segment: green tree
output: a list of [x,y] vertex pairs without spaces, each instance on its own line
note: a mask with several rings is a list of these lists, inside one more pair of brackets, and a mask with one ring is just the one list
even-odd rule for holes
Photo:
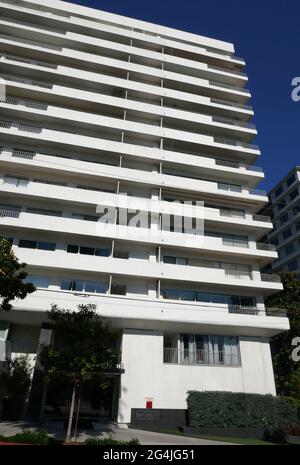
[[269,307],[279,307],[287,310],[290,323],[290,330],[279,334],[271,339],[271,347],[276,385],[278,394],[287,396],[291,396],[300,399],[300,370],[299,363],[293,361],[291,356],[293,348],[292,341],[295,337],[300,337],[300,281],[295,278],[295,273],[283,272],[280,274],[284,289],[278,293],[268,298],[265,304]]
[[40,353],[40,363],[44,367],[46,375],[46,381],[57,381],[61,383],[63,379],[72,389],[72,396],[70,408],[67,435],[66,440],[70,441],[73,418],[76,400],[78,396],[80,385],[84,380],[88,379],[99,384],[99,387],[105,385],[105,371],[116,367],[119,362],[119,353],[116,348],[116,334],[112,332],[110,323],[103,319],[96,311],[96,305],[79,305],[77,311],[61,309],[54,304],[48,314],[49,319],[52,323],[55,337],[55,345],[43,347]]
[[25,283],[24,280],[28,275],[25,271],[26,263],[20,263],[12,250],[10,243],[4,239],[0,239],[0,310],[10,311],[13,308],[10,302],[17,298],[20,299],[24,299],[29,293],[33,293],[35,291],[35,287],[30,283]]

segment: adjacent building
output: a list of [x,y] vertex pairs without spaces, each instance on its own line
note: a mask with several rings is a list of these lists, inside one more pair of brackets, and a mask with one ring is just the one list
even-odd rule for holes
[[267,266],[266,271],[272,271],[276,272],[285,271],[296,273],[297,278],[300,279],[300,220],[299,216],[300,208],[299,188],[300,182],[300,167],[296,166],[269,192],[269,202],[265,208],[265,213],[272,215],[273,226],[273,230],[269,232],[266,238],[266,242],[273,245],[277,248],[278,258]]
[[[38,289],[24,300],[14,302],[14,311],[1,316],[1,357],[28,354],[34,362],[39,343],[51,340],[45,313],[53,302],[61,307],[75,309],[79,303],[93,303],[119,334],[122,369],[113,379],[111,400],[93,413],[111,416],[121,423],[130,423],[131,408],[185,409],[188,390],[219,390],[255,393],[276,393],[268,338],[290,328],[284,310],[266,309],[263,299],[283,288],[278,276],[259,272],[261,268],[277,257],[276,248],[260,241],[273,227],[270,218],[256,214],[268,201],[266,193],[255,188],[264,177],[263,170],[254,164],[260,155],[259,147],[251,142],[256,136],[244,59],[236,57],[233,44],[61,1],[0,1],[0,77],[6,86],[6,100],[0,103],[0,224],[1,236],[9,239],[17,256],[28,265],[28,278]],[[52,413],[51,400],[46,399],[45,413]],[[180,223],[182,216],[191,221],[189,229]],[[184,201],[191,205],[183,210]]]

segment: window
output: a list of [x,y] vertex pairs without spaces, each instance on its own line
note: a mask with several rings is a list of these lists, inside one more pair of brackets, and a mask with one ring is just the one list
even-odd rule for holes
[[293,243],[291,244],[285,248],[285,254],[288,255],[289,255],[295,251],[295,248]]
[[288,228],[284,231],[283,230],[282,237],[283,235],[283,239],[285,239],[289,238],[292,234],[291,230],[292,229]]
[[96,248],[91,247],[74,245],[75,244],[68,244],[67,247],[67,253],[71,253],[76,254],[81,253],[79,254],[89,255],[94,256],[92,255],[99,256],[103,256],[108,257],[111,250],[107,249]]
[[298,260],[294,260],[288,263],[288,267],[289,271],[293,271],[297,269],[298,266],[297,261]]
[[61,290],[74,291],[80,292],[95,293],[106,293],[108,288],[107,284],[104,282],[93,282],[77,280],[66,279],[62,279],[61,284]]
[[75,245],[67,245],[67,252],[69,253],[73,253],[77,254],[79,251],[79,246]]
[[229,246],[242,247],[247,248],[248,246],[248,238],[247,236],[243,236],[228,234],[222,234],[222,241],[223,245]]
[[77,219],[88,221],[92,221],[97,222],[99,218],[99,217],[91,215],[89,215],[73,213],[72,216],[72,218]]
[[295,174],[294,174],[288,178],[286,182],[287,186],[289,187],[296,179]]
[[285,200],[282,200],[281,202],[277,204],[278,211],[279,210],[280,210],[286,206],[286,204]]
[[125,285],[112,285],[111,288],[111,294],[116,295],[126,295],[127,293],[127,286]]
[[256,305],[256,301],[254,297],[245,296],[236,296],[220,294],[210,293],[198,291],[186,291],[175,289],[162,289],[161,294],[164,299],[183,300],[196,301],[196,302],[216,304],[223,304],[241,306],[253,307]]
[[278,187],[275,191],[275,197],[277,198],[283,191],[283,187],[282,185]]
[[114,251],[114,258],[125,259],[129,259],[129,252],[127,251]]
[[22,248],[38,249],[43,250],[53,251],[56,249],[56,245],[55,243],[41,242],[29,240],[20,240],[19,243],[19,247]]
[[281,224],[283,224],[287,222],[288,220],[288,213],[284,213],[286,214],[281,215],[279,221],[280,219]]
[[298,189],[296,189],[292,191],[289,196],[291,201],[295,199],[298,195]]
[[36,276],[27,276],[24,280],[24,282],[28,283],[32,283],[36,288],[48,288],[50,284],[50,278],[46,277]]
[[163,263],[171,264],[186,265],[188,264],[188,259],[183,257],[163,256]]

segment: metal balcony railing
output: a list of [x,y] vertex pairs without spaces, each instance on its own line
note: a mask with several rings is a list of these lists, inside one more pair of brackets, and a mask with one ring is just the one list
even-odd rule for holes
[[49,68],[56,69],[58,65],[52,63],[41,61],[31,59],[14,55],[6,54],[4,54],[0,57],[3,58],[9,61],[18,62],[27,64],[31,64],[36,66],[45,67]]
[[42,128],[35,126],[28,125],[26,124],[13,121],[4,120],[0,120],[0,128],[11,129],[16,129],[22,131],[30,132],[35,133],[40,133],[42,132]]
[[214,122],[219,122],[221,123],[233,125],[238,127],[242,127],[250,129],[256,129],[256,127],[254,123],[249,122],[245,122],[238,120],[237,120],[230,118],[223,117],[218,115],[211,115]]
[[272,221],[270,217],[262,215],[253,215],[253,217],[252,217],[254,221],[267,222],[268,222],[268,223]]
[[256,243],[256,248],[259,250],[272,251],[276,251],[276,247],[272,244],[264,243]]
[[13,149],[12,153],[12,157],[22,158],[27,159],[33,159],[35,155],[35,152],[22,150]]
[[231,270],[225,269],[225,276],[230,278],[239,279],[248,279],[252,280],[253,278],[252,273],[253,272],[249,271]]
[[210,101],[213,103],[234,107],[247,110],[253,112],[253,107],[249,105],[238,103],[216,98],[210,98]]
[[283,309],[275,308],[266,308],[266,314],[267,316],[276,317],[287,317],[287,310]]
[[191,350],[172,348],[164,348],[164,363],[172,364],[189,365],[212,365],[235,366],[240,366],[240,357],[238,353],[227,353],[224,351],[213,352],[213,351],[194,349],[196,350]]
[[226,160],[216,159],[215,162],[216,165],[224,166],[234,168],[240,168],[240,164],[237,162]]
[[27,99],[19,99],[15,97],[7,96],[5,102],[5,103],[13,105],[21,105],[30,108],[40,110],[44,110],[46,111],[48,107],[48,104],[39,102],[33,100]]
[[281,283],[281,279],[279,275],[275,274],[273,274],[261,273],[261,281],[269,282],[280,283]]
[[251,306],[231,305],[228,306],[229,312],[229,313],[238,314],[257,315],[259,314],[259,310],[255,307]]
[[5,80],[18,83],[22,83],[26,85],[30,85],[45,88],[52,89],[54,85],[48,82],[40,81],[33,79],[29,79],[10,74],[6,74],[0,73],[0,78],[4,79]]
[[17,210],[3,209],[4,208],[0,209],[0,217],[18,218],[19,218],[20,213],[21,212]]

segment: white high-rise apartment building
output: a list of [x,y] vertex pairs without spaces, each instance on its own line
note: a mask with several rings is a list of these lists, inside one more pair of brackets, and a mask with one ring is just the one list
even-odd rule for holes
[[[24,300],[16,301],[12,312],[1,315],[1,357],[27,353],[33,358],[40,342],[48,336],[42,327],[51,304],[73,309],[82,303],[96,303],[99,313],[108,318],[120,335],[123,373],[115,377],[113,403],[110,413],[121,422],[130,423],[131,408],[185,409],[188,390],[219,390],[254,393],[276,393],[268,338],[290,327],[284,311],[264,308],[265,297],[283,288],[276,276],[260,273],[260,268],[277,257],[275,249],[259,241],[272,227],[270,219],[256,214],[268,200],[265,193],[255,188],[265,175],[254,163],[260,155],[259,147],[250,143],[256,135],[243,61],[235,56],[233,44],[57,0],[7,1],[0,1],[1,78],[6,87],[6,100],[1,102],[0,207],[1,236],[11,239],[14,251],[20,260],[28,264],[29,279],[38,289]],[[185,211],[185,217],[204,221],[204,234],[178,227],[182,206],[173,200],[205,203]],[[107,224],[99,219],[114,207],[124,206]],[[127,198],[130,210],[125,226],[122,218]],[[164,223],[170,215],[170,232]]]
[[274,187],[269,193],[269,204],[265,207],[265,211],[273,217],[273,230],[266,235],[266,240],[277,248],[278,255],[278,259],[266,266],[265,270],[277,272],[284,271],[295,273],[299,280],[300,276],[300,242],[299,238],[300,224],[299,211],[300,213],[300,203],[299,199],[300,189],[300,167],[296,166],[285,175]]

